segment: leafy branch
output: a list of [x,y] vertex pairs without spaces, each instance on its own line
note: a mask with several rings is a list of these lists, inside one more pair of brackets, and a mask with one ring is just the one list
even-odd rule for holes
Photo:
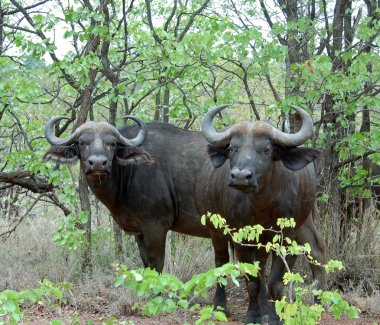
[[[148,269],[129,270],[126,265],[114,264],[116,272],[115,287],[123,286],[128,289],[133,288],[138,296],[147,298],[154,296],[142,308],[143,314],[150,316],[165,313],[172,313],[178,309],[192,312],[199,310],[199,317],[195,324],[214,324],[214,320],[224,322],[228,320],[221,309],[214,310],[212,306],[206,306],[198,310],[201,306],[193,301],[198,297],[207,297],[208,289],[218,284],[225,286],[229,277],[236,286],[240,286],[238,276],[258,276],[259,269],[259,261],[253,264],[243,263],[233,264],[229,263],[217,268],[212,269],[204,273],[194,275],[189,281],[183,282],[175,276]],[[289,227],[294,228],[296,223],[291,219],[280,218],[277,224],[281,230],[265,229],[261,226],[251,226],[236,230],[230,229],[223,218],[218,215],[209,213],[201,218],[204,224],[207,218],[218,229],[223,229],[225,235],[230,235],[232,239],[242,245],[247,245],[265,248],[268,252],[272,250],[282,257],[288,271],[285,275],[283,281],[285,285],[292,285],[292,283],[303,283],[302,275],[292,273],[286,262],[286,256],[295,254],[297,255],[304,254],[308,256],[310,252],[310,245],[300,246],[283,235],[284,229]],[[350,305],[336,292],[316,290],[312,293],[321,301],[322,305],[305,306],[302,298],[306,293],[306,289],[295,287],[295,298],[285,298],[276,302],[276,311],[286,325],[299,324],[301,319],[309,324],[316,324],[325,308],[324,306],[338,318],[345,312],[350,318],[358,317],[358,309]],[[258,241],[263,231],[274,231],[273,241],[264,245]],[[343,268],[341,262],[332,260],[324,266],[328,272]],[[254,241],[258,244],[249,243],[245,241]],[[133,308],[140,308],[136,303]]]

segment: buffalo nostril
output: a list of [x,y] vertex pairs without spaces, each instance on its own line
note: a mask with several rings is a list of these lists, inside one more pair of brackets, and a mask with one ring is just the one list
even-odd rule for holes
[[247,169],[235,169],[233,170],[232,170],[230,175],[233,180],[238,180],[242,181],[243,180],[250,180],[253,176],[251,171]]
[[88,166],[93,169],[97,169],[101,168],[102,169],[107,168],[108,163],[108,159],[102,155],[100,156],[93,156],[88,159]]

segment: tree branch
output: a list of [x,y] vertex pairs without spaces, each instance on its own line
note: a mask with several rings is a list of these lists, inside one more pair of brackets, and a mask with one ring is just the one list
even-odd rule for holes
[[365,153],[364,154],[360,156],[356,156],[345,160],[339,163],[338,163],[334,166],[334,170],[337,170],[345,165],[359,160],[372,154],[379,153],[380,153],[380,149],[375,149],[377,150],[370,150]]
[[151,31],[153,35],[153,37],[158,44],[162,45],[162,41],[160,37],[157,34],[153,25],[152,18],[151,8],[150,4],[152,0],[145,0],[145,2],[147,10],[147,14],[148,24]]
[[[274,25],[268,12],[264,2],[263,0],[260,0],[260,5],[262,9],[262,10],[267,22],[271,29],[273,29],[273,25]],[[276,35],[279,41],[282,45],[287,45],[287,41],[279,34]]]
[[29,171],[20,171],[18,172],[0,172],[0,182],[9,183],[7,184],[17,185],[27,189],[35,193],[44,193],[49,192],[53,190],[53,186],[45,179],[32,173]]
[[207,6],[210,1],[211,0],[205,0],[203,4],[195,11],[194,11],[190,17],[189,21],[182,32],[178,38],[178,41],[182,41],[182,40],[192,25],[194,21],[196,16],[200,14]]
[[169,16],[165,23],[164,27],[164,31],[167,32],[168,30],[169,25],[173,18],[177,9],[177,6],[178,0],[174,0],[173,8],[170,15]]

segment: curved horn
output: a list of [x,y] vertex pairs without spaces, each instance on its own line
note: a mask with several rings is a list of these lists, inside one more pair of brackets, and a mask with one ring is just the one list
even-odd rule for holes
[[274,129],[273,142],[282,146],[287,147],[292,147],[300,145],[304,143],[308,139],[312,136],[313,132],[313,122],[309,114],[301,108],[292,104],[291,107],[301,116],[302,122],[302,127],[297,133],[293,134],[286,133],[281,131],[277,129]]
[[222,132],[218,132],[213,128],[212,122],[214,118],[220,111],[229,106],[230,105],[223,105],[212,108],[209,112],[208,111],[202,121],[201,125],[201,129],[204,136],[208,142],[216,146],[223,146],[227,145],[231,137],[231,133],[230,128]]
[[140,130],[136,137],[132,139],[129,139],[124,137],[119,133],[118,132],[119,139],[123,144],[131,146],[139,146],[144,142],[147,135],[147,128],[145,123],[140,119],[134,116],[128,115],[124,116],[125,119],[131,119],[137,123],[140,128]]
[[77,132],[75,132],[68,137],[63,139],[56,137],[54,133],[54,127],[57,122],[64,119],[71,120],[70,118],[63,116],[55,116],[50,119],[47,123],[45,127],[45,136],[48,142],[52,145],[58,146],[59,145],[67,145],[71,144],[75,140],[77,136]]

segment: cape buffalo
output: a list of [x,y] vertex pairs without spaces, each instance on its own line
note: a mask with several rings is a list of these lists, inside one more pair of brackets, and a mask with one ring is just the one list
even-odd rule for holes
[[87,122],[66,139],[57,138],[53,133],[53,127],[64,117],[54,117],[47,124],[45,130],[46,138],[52,146],[45,155],[45,159],[52,159],[67,163],[74,162],[79,158],[90,189],[101,202],[108,208],[117,224],[125,231],[135,234],[144,266],[149,266],[161,272],[164,264],[166,234],[169,230],[200,237],[209,237],[209,230],[201,224],[194,202],[192,193],[195,176],[205,155],[207,144],[200,132],[186,131],[165,123],[151,123],[146,125],[137,118],[133,118],[139,125],[141,131],[134,137],[138,130],[137,126],[125,126],[118,130],[106,122]]
[[[311,137],[313,123],[310,116],[299,107],[291,106],[300,114],[303,123],[301,129],[295,134],[289,134],[278,130],[268,123],[260,121],[252,122],[241,122],[228,128],[222,132],[216,132],[212,125],[212,120],[225,106],[218,106],[208,112],[202,122],[202,131],[209,144],[208,149],[209,159],[205,159],[196,180],[195,199],[200,216],[208,212],[221,214],[232,228],[238,229],[248,225],[260,224],[267,229],[275,228],[278,217],[293,217],[299,228],[311,213],[314,203],[316,191],[316,177],[313,164],[308,164],[318,157],[320,151],[299,146]],[[250,277],[247,283],[249,302],[246,318],[246,323],[261,323],[262,319],[258,302],[258,295],[261,283],[260,277],[256,278]],[[273,301],[281,299],[284,265],[279,256],[273,256],[272,269],[268,282],[269,296]],[[229,261],[226,249],[230,238],[208,222],[215,255],[217,267]],[[243,262],[252,262],[255,252],[254,248],[234,244],[237,258]],[[279,319],[275,312],[274,303],[270,303],[269,324],[280,324]],[[223,288],[219,288],[216,301],[223,305],[225,301]],[[264,243],[272,240],[273,232],[265,232],[260,239]],[[287,230],[287,235],[294,238],[294,230]],[[224,163],[228,160],[229,164]]]

